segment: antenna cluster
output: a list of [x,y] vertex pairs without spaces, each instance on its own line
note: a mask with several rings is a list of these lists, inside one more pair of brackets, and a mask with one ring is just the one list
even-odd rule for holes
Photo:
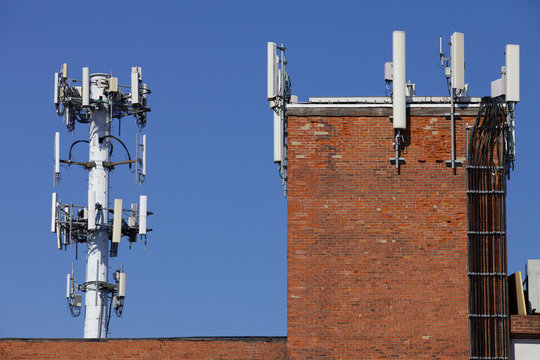
[[[285,58],[285,52],[286,48],[283,45],[279,46],[272,42],[267,42],[267,98],[274,113],[274,163],[278,164],[278,169],[284,189],[284,196],[287,196],[288,157],[287,155],[288,143],[288,126],[286,106],[291,100],[291,82],[287,70],[287,62]],[[278,49],[281,53],[278,57]]]
[[[87,204],[79,205],[61,201],[56,191],[52,196],[51,233],[56,233],[57,245],[59,251],[75,244],[77,260],[79,244],[87,244],[86,281],[76,284],[73,263],[71,273],[67,275],[66,295],[71,314],[79,317],[82,307],[82,293],[85,293],[85,317],[84,338],[107,338],[111,309],[118,317],[122,314],[126,292],[126,274],[122,267],[113,273],[114,283],[108,283],[109,257],[117,257],[121,237],[127,237],[130,245],[137,242],[138,238],[146,244],[147,226],[147,216],[153,214],[147,210],[147,196],[141,195],[138,203],[132,203],[129,209],[124,209],[122,199],[115,199],[113,207],[109,207],[109,177],[111,170],[120,165],[135,166],[136,182],[141,185],[146,176],[146,135],[137,135],[135,159],[131,158],[129,150],[120,138],[111,134],[112,120],[118,119],[118,131],[120,136],[120,120],[127,116],[133,116],[140,131],[146,124],[148,111],[147,97],[150,92],[146,84],[142,83],[141,67],[131,67],[131,86],[119,85],[118,78],[110,74],[97,73],[91,75],[88,67],[82,68],[82,80],[68,78],[67,64],[63,64],[60,71],[54,75],[54,102],[58,115],[63,116],[68,131],[73,133],[76,122],[89,124],[89,140],[77,140],[71,144],[67,160],[60,158],[60,134],[56,131],[54,145],[54,184],[58,185],[60,178],[60,164],[79,165],[89,172],[88,179]],[[89,147],[89,161],[72,161],[72,151],[75,145],[86,142]],[[129,160],[114,162],[109,159],[113,153],[113,140],[121,145]]]
[[[54,102],[58,115],[63,116],[68,131],[73,132],[76,122],[89,123],[93,111],[98,111],[100,104],[108,104],[111,119],[115,118],[119,119],[125,116],[134,116],[140,129],[146,125],[146,113],[151,110],[147,105],[147,95],[151,93],[147,85],[142,83],[142,73],[140,67],[132,67],[131,76],[131,86],[119,85],[118,78],[108,74],[93,74],[91,83],[89,67],[82,67],[82,80],[68,78],[68,65],[64,62],[60,71],[55,73]],[[98,93],[91,95],[90,89],[94,84],[98,85],[96,89]],[[131,93],[124,93],[121,89],[131,89]],[[102,75],[98,77],[94,75]]]
[[[404,146],[403,133],[406,129],[406,103],[413,100],[407,99],[415,95],[415,85],[409,81],[405,84],[405,31],[393,31],[393,61],[384,63],[384,77],[386,85],[386,94],[392,97],[393,107],[394,147],[396,153],[395,157],[390,159],[391,164],[395,164],[399,172],[400,164],[405,163],[405,159],[399,156]],[[440,66],[445,69],[445,76],[450,96],[450,113],[446,114],[451,120],[451,150],[452,158],[445,163],[453,169],[462,165],[456,158],[455,143],[455,117],[461,115],[455,112],[455,103],[468,97],[468,85],[465,81],[465,48],[464,33],[454,32],[450,38],[450,56],[446,57],[443,50],[443,41],[441,36],[439,43]],[[498,97],[506,103],[507,115],[507,125],[512,129],[508,133],[513,137],[506,142],[512,146],[509,150],[511,162],[515,160],[515,136],[514,125],[515,103],[519,102],[519,45],[506,45],[506,66],[502,67],[501,78],[491,82],[491,97]]]
[[440,65],[445,69],[445,75],[450,94],[451,110],[449,115],[451,119],[451,159],[446,161],[446,165],[454,169],[463,165],[456,159],[455,142],[455,117],[461,115],[455,112],[455,101],[457,97],[468,97],[468,84],[465,83],[465,66],[464,33],[454,32],[451,36],[450,40],[451,54],[449,58],[445,57],[442,44],[442,36],[439,42]]
[[509,160],[513,163],[516,157],[515,144],[515,104],[520,101],[520,45],[512,44],[507,44],[505,51],[505,66],[501,66],[501,78],[498,79],[491,82],[491,96],[495,98],[499,98],[507,104],[507,125],[510,130],[508,134],[512,137],[506,140],[509,145]]

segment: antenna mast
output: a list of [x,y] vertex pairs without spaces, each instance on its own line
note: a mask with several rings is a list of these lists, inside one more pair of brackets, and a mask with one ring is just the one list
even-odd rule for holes
[[[274,163],[278,164],[279,173],[281,178],[284,189],[284,197],[287,196],[288,158],[288,127],[287,104],[291,102],[291,82],[287,70],[287,62],[285,56],[285,45],[278,46],[272,42],[267,42],[267,77],[268,81],[267,86],[267,99],[270,103],[270,107],[274,112]],[[279,49],[281,57],[276,53]]]
[[451,159],[446,161],[446,165],[454,170],[454,174],[456,168],[462,166],[462,163],[456,159],[455,138],[455,117],[461,115],[455,112],[455,104],[456,98],[468,96],[468,84],[465,83],[465,71],[464,48],[464,33],[454,32],[450,37],[451,52],[450,57],[446,58],[443,52],[443,48],[442,37],[440,37],[440,64],[445,70],[445,76],[449,85],[450,99],[450,114],[449,114],[451,121]]
[[[109,257],[116,257],[121,236],[128,236],[130,243],[135,242],[137,233],[146,241],[146,209],[146,196],[140,196],[145,205],[132,204],[131,209],[122,210],[122,199],[115,199],[113,208],[109,208],[109,174],[118,165],[136,165],[137,182],[141,184],[146,174],[146,136],[143,134],[141,145],[137,144],[137,158],[132,160],[127,148],[121,140],[111,134],[111,126],[114,118],[120,119],[125,116],[134,116],[140,131],[146,125],[146,113],[151,110],[146,104],[150,91],[145,84],[141,84],[141,67],[133,67],[131,75],[131,93],[123,93],[119,88],[130,88],[118,85],[118,78],[102,73],[90,74],[88,66],[82,69],[82,80],[69,79],[67,73],[67,64],[63,64],[59,73],[55,73],[54,101],[58,115],[63,116],[69,132],[73,132],[76,122],[89,124],[89,140],[78,140],[71,145],[68,160],[60,160],[60,133],[55,134],[54,181],[56,186],[60,179],[59,164],[78,165],[89,171],[88,178],[88,206],[63,204],[56,193],[53,194],[51,231],[57,234],[57,245],[60,250],[75,243],[77,249],[79,243],[87,243],[86,270],[86,281],[76,285],[73,270],[67,277],[67,298],[72,316],[79,316],[82,305],[82,296],[76,292],[85,292],[85,315],[84,338],[107,338],[110,310],[109,305],[113,307],[117,316],[121,316],[125,295],[126,275],[122,269],[114,273],[115,284],[108,282]],[[82,142],[89,143],[89,157],[87,162],[72,161],[71,151],[75,145]],[[127,153],[129,161],[110,162],[113,140],[119,142]],[[129,213],[129,224],[121,217],[124,212]],[[113,219],[109,219],[109,213],[113,213]]]

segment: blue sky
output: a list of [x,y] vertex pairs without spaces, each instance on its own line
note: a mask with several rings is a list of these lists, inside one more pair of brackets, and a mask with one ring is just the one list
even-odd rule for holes
[[[536,225],[540,208],[537,190],[540,123],[537,110],[538,96],[539,22],[540,2],[520,1],[412,1],[363,2],[359,1],[91,1],[1,1],[0,26],[2,85],[0,92],[4,129],[0,149],[3,154],[0,259],[0,279],[3,285],[0,297],[0,337],[82,337],[83,317],[71,319],[65,301],[65,276],[74,260],[74,250],[56,251],[55,236],[49,232],[51,192],[57,191],[63,200],[83,204],[86,200],[87,174],[80,168],[63,168],[60,187],[52,188],[53,132],[60,131],[64,158],[72,141],[87,138],[87,126],[78,124],[74,136],[67,133],[53,106],[53,74],[63,62],[68,62],[71,76],[80,77],[81,68],[89,65],[91,72],[113,72],[127,85],[131,66],[142,66],[144,79],[152,90],[148,120],[148,177],[141,189],[126,167],[114,170],[110,195],[134,203],[141,193],[149,196],[151,234],[146,253],[140,243],[129,250],[124,242],[111,265],[115,270],[122,260],[128,276],[126,305],[123,318],[111,320],[110,337],[151,337],[241,335],[286,335],[286,205],[276,167],[272,162],[272,116],[266,101],[266,41],[285,43],[294,93],[304,102],[310,96],[384,96],[383,63],[391,60],[391,31],[404,30],[407,35],[407,78],[416,84],[417,95],[447,95],[443,72],[438,65],[439,35],[447,40],[453,31],[465,32],[466,78],[472,96],[489,95],[490,82],[498,77],[506,43],[521,44],[521,102],[517,108],[517,163],[508,188],[509,272],[523,270],[526,258],[540,258],[540,243]],[[122,138],[134,152],[136,130],[130,118],[122,121]],[[76,280],[84,280],[84,260],[76,264]],[[84,161],[88,151],[83,145],[73,155]],[[116,160],[124,160],[123,153],[116,151]],[[82,246],[78,258],[85,258]]]

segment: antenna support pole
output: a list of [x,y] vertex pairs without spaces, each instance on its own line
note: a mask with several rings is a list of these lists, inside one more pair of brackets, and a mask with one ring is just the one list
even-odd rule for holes
[[455,112],[455,90],[452,83],[450,98],[451,111],[449,115],[451,119],[451,160],[447,160],[446,163],[447,167],[451,167],[455,172],[455,168],[463,166],[461,162],[456,160],[455,139],[455,116],[461,114]]
[[[86,278],[87,289],[85,296],[85,315],[84,338],[105,338],[107,331],[106,327],[107,299],[108,289],[99,289],[99,283],[108,283],[108,260],[109,242],[108,211],[99,209],[96,213],[96,228],[89,233],[87,245]],[[108,163],[110,143],[108,139],[100,143],[99,139],[110,134],[110,122],[108,118],[108,112],[105,108],[101,107],[91,112],[89,122],[89,161],[96,165],[89,170],[88,190],[96,193],[95,201],[108,209],[109,199],[109,167],[104,165]],[[94,74],[91,78],[91,94],[99,94],[98,82],[106,77]]]

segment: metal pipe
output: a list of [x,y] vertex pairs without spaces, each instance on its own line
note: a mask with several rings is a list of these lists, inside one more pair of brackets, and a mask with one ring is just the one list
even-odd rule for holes
[[454,100],[455,90],[452,86],[451,91],[451,144],[451,165],[452,169],[455,169],[455,116],[455,111]]

